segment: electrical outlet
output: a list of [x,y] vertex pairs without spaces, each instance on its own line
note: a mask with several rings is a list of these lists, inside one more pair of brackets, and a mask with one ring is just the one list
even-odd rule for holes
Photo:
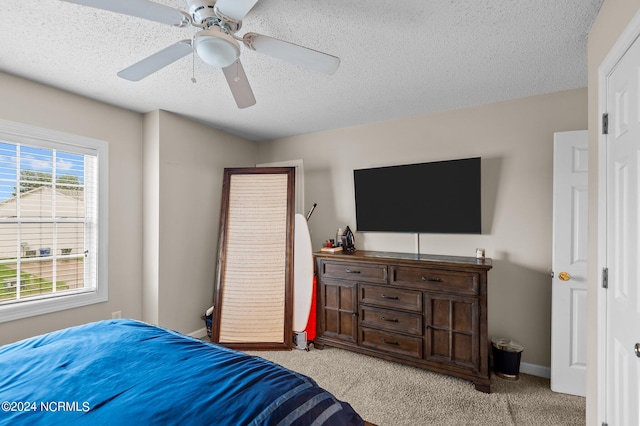
[[112,319],[119,319],[123,316],[122,315],[121,311],[115,311],[114,313],[113,311],[111,315]]

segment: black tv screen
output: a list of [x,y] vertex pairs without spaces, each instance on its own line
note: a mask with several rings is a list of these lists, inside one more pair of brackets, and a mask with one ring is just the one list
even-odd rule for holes
[[481,234],[481,158],[463,159],[354,170],[357,231],[470,234]]

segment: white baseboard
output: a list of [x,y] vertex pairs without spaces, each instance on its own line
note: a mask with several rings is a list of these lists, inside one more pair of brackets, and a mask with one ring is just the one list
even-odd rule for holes
[[207,332],[206,327],[204,327],[200,329],[187,334],[187,335],[195,338],[200,339],[207,337]]
[[527,363],[521,362],[520,367],[520,372],[523,373],[532,375],[549,379],[550,377],[550,367],[542,366],[534,364]]

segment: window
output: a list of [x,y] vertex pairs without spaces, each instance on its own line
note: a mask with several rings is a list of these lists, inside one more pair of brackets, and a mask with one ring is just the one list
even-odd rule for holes
[[22,125],[0,120],[0,322],[101,302],[107,300],[107,245],[106,200],[108,147],[106,142]]

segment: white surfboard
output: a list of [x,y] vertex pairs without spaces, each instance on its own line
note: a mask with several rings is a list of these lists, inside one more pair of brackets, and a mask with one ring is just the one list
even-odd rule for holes
[[293,331],[302,332],[306,329],[311,307],[313,291],[313,260],[311,239],[306,218],[301,214],[296,214],[295,219],[294,242],[294,293],[293,316]]

